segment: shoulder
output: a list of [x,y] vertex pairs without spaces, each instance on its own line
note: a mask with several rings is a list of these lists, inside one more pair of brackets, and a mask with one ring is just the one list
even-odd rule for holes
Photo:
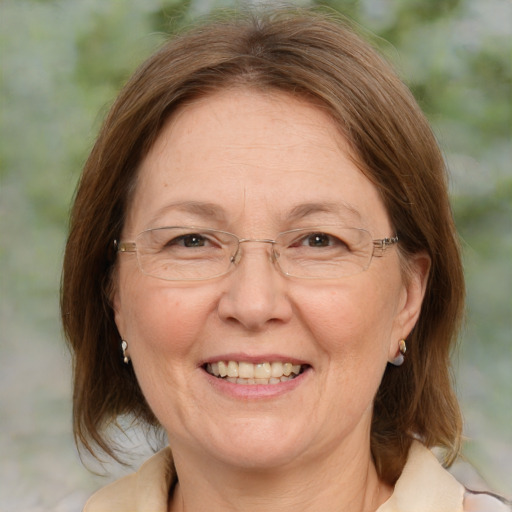
[[511,512],[512,508],[511,503],[504,499],[491,493],[470,491],[472,490],[466,490],[464,497],[464,512]]
[[379,508],[377,512],[463,512],[462,504],[465,489],[459,482],[442,467],[432,452],[418,441],[414,441],[410,448],[408,458],[401,475],[395,485],[394,492],[388,501]]
[[95,493],[86,503],[83,512],[134,512],[150,510],[154,512],[167,512],[169,493],[176,478],[170,449],[166,448],[155,455],[145,462],[137,472],[122,478],[104,487]]
[[95,493],[86,503],[82,512],[112,512],[126,510],[126,504],[134,501],[134,488],[137,475],[133,474],[122,478],[104,487]]
[[411,446],[407,462],[400,477],[396,483],[394,491],[390,499],[379,508],[377,512],[511,512],[510,504],[494,495],[486,493],[478,493],[467,490],[462,484],[441,465],[433,453],[417,440]]

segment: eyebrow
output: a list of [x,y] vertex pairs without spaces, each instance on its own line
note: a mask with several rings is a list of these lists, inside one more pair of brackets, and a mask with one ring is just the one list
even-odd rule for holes
[[[351,205],[343,201],[338,202],[316,202],[304,203],[297,205],[284,215],[284,219],[291,223],[298,221],[316,214],[327,214],[345,217],[350,217],[360,221],[362,217],[359,211]],[[178,211],[218,222],[226,221],[227,216],[225,211],[220,205],[208,202],[188,201],[181,201],[168,204],[157,211],[149,223],[151,225],[160,220],[162,216],[171,211]]]
[[224,209],[220,206],[214,203],[191,201],[181,201],[168,204],[157,211],[155,215],[151,219],[149,223],[151,225],[160,220],[162,216],[171,211],[178,211],[200,217],[211,219],[215,221],[221,221],[225,219],[226,215]]
[[338,202],[317,202],[305,203],[298,205],[291,209],[286,217],[292,221],[300,220],[302,219],[315,214],[322,213],[333,214],[339,216],[345,216],[354,217],[358,220],[361,220],[361,214],[355,207],[343,201]]

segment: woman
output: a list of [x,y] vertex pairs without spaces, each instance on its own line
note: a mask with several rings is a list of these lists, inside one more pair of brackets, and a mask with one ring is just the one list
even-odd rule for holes
[[468,492],[441,467],[428,448],[440,446],[449,465],[459,452],[462,419],[449,377],[449,353],[459,327],[464,295],[462,267],[447,195],[443,159],[428,125],[411,95],[385,62],[342,22],[299,10],[205,24],[170,41],[135,73],[113,105],[85,167],[74,204],[64,266],[62,293],[63,324],[75,357],[74,419],[76,439],[92,452],[96,446],[114,456],[105,428],[120,415],[132,415],[143,424],[164,429],[170,446],[153,457],[138,472],[99,491],[86,505],[85,511],[200,511],[204,510],[423,511],[502,510],[500,500]]

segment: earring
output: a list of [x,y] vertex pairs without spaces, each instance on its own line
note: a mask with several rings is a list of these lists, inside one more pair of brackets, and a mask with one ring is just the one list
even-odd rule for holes
[[130,360],[130,359],[126,352],[128,347],[128,345],[126,341],[122,339],[121,346],[123,354],[123,360],[125,364],[128,364]]
[[391,361],[390,360],[391,364],[392,364],[396,366],[400,366],[404,363],[406,350],[406,343],[404,339],[400,339],[398,346],[399,352],[397,356]]

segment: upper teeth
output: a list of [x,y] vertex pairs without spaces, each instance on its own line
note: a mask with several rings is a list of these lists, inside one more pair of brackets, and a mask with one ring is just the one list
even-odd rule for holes
[[293,374],[298,375],[301,370],[301,365],[295,365],[290,362],[266,362],[254,364],[248,362],[222,361],[212,363],[208,363],[206,369],[209,373],[219,377],[251,379],[268,379],[272,378],[279,379],[284,376],[288,377]]

